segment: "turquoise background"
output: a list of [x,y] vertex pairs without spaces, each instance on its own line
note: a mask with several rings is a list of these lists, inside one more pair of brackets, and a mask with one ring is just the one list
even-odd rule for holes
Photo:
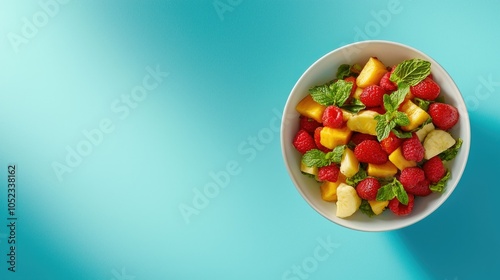
[[[6,1],[0,2],[0,178],[0,264],[0,279],[101,279],[106,280],[197,279],[493,279],[500,274],[498,199],[500,192],[494,178],[497,168],[500,119],[497,108],[500,88],[498,18],[499,2],[491,0],[478,3],[467,1],[251,1],[247,0],[155,1],[86,1],[76,0]],[[318,58],[341,45],[367,39],[392,40],[415,47],[439,61],[455,80],[468,105],[472,130],[471,156],[460,184],[447,202],[431,216],[408,228],[386,233],[356,232],[333,224],[315,212],[296,191],[283,165],[277,127],[287,96],[300,75]],[[7,165],[17,165],[16,273],[8,272]],[[157,69],[157,79],[147,80],[146,86],[157,85],[136,101],[126,101],[151,73],[146,69]],[[53,164],[67,164],[66,157],[74,162],[58,180]],[[68,155],[79,148],[86,155],[78,159]],[[203,199],[197,193],[206,189],[211,197]],[[97,132],[104,120],[106,132]],[[88,133],[96,144],[89,146]]]

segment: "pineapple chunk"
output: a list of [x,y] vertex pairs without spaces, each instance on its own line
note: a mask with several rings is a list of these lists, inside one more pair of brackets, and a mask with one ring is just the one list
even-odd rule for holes
[[305,97],[297,104],[296,109],[301,115],[311,118],[321,123],[322,121],[322,116],[326,106],[320,104],[313,100],[312,96],[309,94]]
[[320,132],[320,143],[325,147],[329,149],[333,149],[337,146],[342,145],[346,145],[349,141],[350,138],[352,134],[352,131],[346,126],[345,126],[341,128],[337,128],[323,127]]
[[349,148],[346,148],[342,156],[340,164],[340,173],[346,176],[347,177],[351,177],[355,175],[359,170],[359,162],[355,156],[354,152]]
[[399,170],[402,170],[408,167],[413,167],[417,165],[417,162],[413,161],[409,161],[405,159],[402,152],[401,147],[398,147],[396,150],[389,155],[389,161],[393,163]]
[[345,181],[346,177],[344,175],[340,174],[339,175],[338,179],[336,182],[324,181],[320,186],[321,196],[324,201],[333,202],[337,201],[337,188],[340,184],[341,183],[345,183]]
[[367,86],[379,84],[380,81],[384,74],[388,72],[385,65],[381,61],[374,57],[370,57],[370,58],[361,71],[359,75],[356,80],[357,86],[363,88],[367,87]]
[[358,196],[355,188],[351,186],[341,182],[337,188],[337,200],[336,204],[337,208],[336,212],[336,216],[340,218],[345,218],[350,216],[354,214],[359,208],[361,204],[361,198]]
[[407,131],[411,131],[417,128],[430,118],[430,116],[426,111],[419,107],[410,100],[406,100],[401,104],[400,111],[401,111],[405,113],[408,117],[411,123],[407,126],[402,126],[401,129]]
[[380,114],[376,112],[371,110],[365,110],[360,112],[356,115],[352,116],[347,122],[347,126],[348,126],[350,130],[372,135],[377,135],[376,128],[377,122],[374,117]]
[[341,109],[343,116],[343,121],[346,122],[353,116],[354,116],[354,114],[344,109]]
[[435,129],[435,127],[432,122],[430,122],[422,127],[422,128],[415,132],[417,136],[421,143],[422,142],[423,142],[428,133],[429,133]]
[[367,202],[370,204],[371,208],[375,215],[378,215],[382,213],[387,206],[388,206],[389,202],[388,200],[384,201],[370,200]]
[[359,99],[360,99],[360,96],[363,91],[363,88],[357,87],[353,95],[354,98]]
[[314,176],[317,181],[318,179],[318,167],[314,166],[310,167],[305,164],[305,163],[301,161],[300,169],[302,173],[309,174]]
[[370,176],[382,178],[390,177],[395,176],[398,171],[398,169],[391,161],[387,161],[386,163],[380,165],[368,163],[367,172],[368,175]]

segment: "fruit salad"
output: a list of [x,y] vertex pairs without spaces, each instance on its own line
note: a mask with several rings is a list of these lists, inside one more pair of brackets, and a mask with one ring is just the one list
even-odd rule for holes
[[299,114],[299,128],[293,140],[293,146],[302,155],[300,165],[301,172],[317,181],[322,199],[336,204],[336,217],[346,218],[359,211],[371,217],[381,214],[388,209],[397,216],[405,216],[412,212],[414,204],[432,193],[443,193],[451,174],[446,164],[458,154],[463,141],[453,136],[450,131],[459,121],[458,109],[444,101],[439,84],[433,79],[430,62],[420,59],[409,59],[389,67],[376,57],[372,57],[363,65],[353,65],[343,64],[339,66],[336,75],[330,82],[310,88],[308,94],[295,106]]

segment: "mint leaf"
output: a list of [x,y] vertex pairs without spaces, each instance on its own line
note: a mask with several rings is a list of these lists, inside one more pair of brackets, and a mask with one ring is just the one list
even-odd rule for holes
[[431,68],[431,63],[427,61],[420,59],[409,59],[411,60],[406,60],[401,63],[397,65],[390,77],[390,80],[398,85],[402,83],[406,84],[410,86],[414,86],[424,79],[429,75],[431,71],[430,66]]
[[380,115],[375,116],[375,119],[377,122],[375,129],[377,134],[377,138],[379,142],[388,137],[392,129],[395,128],[396,124],[395,122],[391,120],[391,116],[387,113],[386,114]]
[[352,82],[347,82],[343,80],[338,80],[331,84],[326,84],[318,86],[312,87],[309,91],[314,101],[322,105],[328,106],[333,105],[340,107],[344,104],[347,99],[349,98],[351,90],[353,86]]
[[366,107],[359,99],[353,98],[350,103],[346,104],[344,104],[341,108],[353,113],[357,113],[362,110],[366,108]]
[[386,113],[375,117],[377,121],[376,129],[377,137],[378,141],[382,141],[383,139],[387,138],[391,130],[393,130],[397,125],[402,126],[408,125],[410,122],[408,118],[405,113],[398,111],[399,106],[404,100],[409,90],[409,86],[403,83],[399,85],[398,89],[389,95],[384,95],[383,99],[384,103],[384,108],[386,109]]
[[405,205],[407,205],[409,201],[409,198],[407,193],[402,184],[396,179],[394,179],[394,183],[393,188],[396,198],[400,201],[399,202]]
[[365,214],[369,217],[371,217],[375,215],[375,214],[372,209],[368,201],[363,199],[359,208],[361,212]]
[[353,176],[349,178],[346,178],[346,184],[350,185],[354,187],[360,182],[366,178],[367,176],[367,175],[366,171],[362,168],[360,168],[358,172]]
[[444,161],[449,161],[455,158],[462,145],[463,141],[461,138],[458,138],[456,142],[453,146],[439,154],[439,157]]
[[326,155],[326,159],[327,159],[334,163],[340,163],[342,158],[342,156],[347,146],[345,145],[339,145],[341,146],[336,146],[332,151],[327,153]]
[[402,126],[406,126],[410,124],[410,121],[408,117],[405,113],[397,111],[395,111],[393,117],[394,115],[394,121],[396,124],[397,125]]
[[405,130],[405,132],[395,129],[390,130],[399,138],[402,139],[412,138],[412,133],[410,132],[406,132]]
[[338,67],[336,75],[337,79],[339,79],[340,80],[350,76],[351,74],[351,66],[347,64],[343,64]]
[[451,178],[451,172],[448,170],[444,177],[439,181],[436,183],[429,186],[430,190],[434,192],[438,192],[440,193],[444,192],[446,185],[447,181]]
[[395,196],[402,204],[407,205],[409,201],[408,195],[403,186],[395,177],[393,181],[383,186],[378,190],[376,200],[380,201],[384,201],[393,199]]
[[326,158],[326,154],[323,152],[317,149],[312,149],[308,151],[302,156],[302,161],[306,166],[311,167],[315,166],[317,167],[321,167],[326,166],[330,164],[330,161]]
[[419,107],[425,111],[427,111],[430,104],[430,101],[418,98],[415,97],[413,100],[414,103]]
[[389,95],[389,99],[388,101],[390,104],[389,109],[386,105],[386,100],[384,97],[384,106],[386,110],[391,112],[393,111],[397,111],[399,107],[399,106],[404,100],[409,91],[409,86],[406,84],[400,84],[399,86],[398,84],[398,89]]
[[394,192],[393,187],[394,186],[390,183],[383,186],[378,190],[376,198],[377,201],[385,201],[393,199],[396,195]]

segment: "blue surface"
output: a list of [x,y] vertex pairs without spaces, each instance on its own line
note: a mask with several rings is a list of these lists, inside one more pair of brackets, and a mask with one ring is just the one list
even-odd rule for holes
[[[7,196],[7,166],[14,163],[17,167],[16,242],[16,273],[8,270],[10,228],[0,226],[0,279],[303,279],[489,279],[500,274],[500,248],[497,206],[500,188],[484,179],[496,173],[500,123],[497,110],[500,88],[498,18],[498,1],[469,2],[443,1],[247,1],[243,0],[171,1],[112,1],[45,0],[0,2],[0,136],[0,166],[3,182],[0,194],[0,224],[8,225]],[[345,229],[322,218],[299,195],[288,176],[282,161],[278,134],[279,117],[290,90],[305,69],[318,58],[341,45],[365,39],[393,40],[420,49],[441,63],[457,83],[468,105],[473,135],[469,162],[458,188],[441,208],[424,220],[408,228],[386,233],[365,233]]]

